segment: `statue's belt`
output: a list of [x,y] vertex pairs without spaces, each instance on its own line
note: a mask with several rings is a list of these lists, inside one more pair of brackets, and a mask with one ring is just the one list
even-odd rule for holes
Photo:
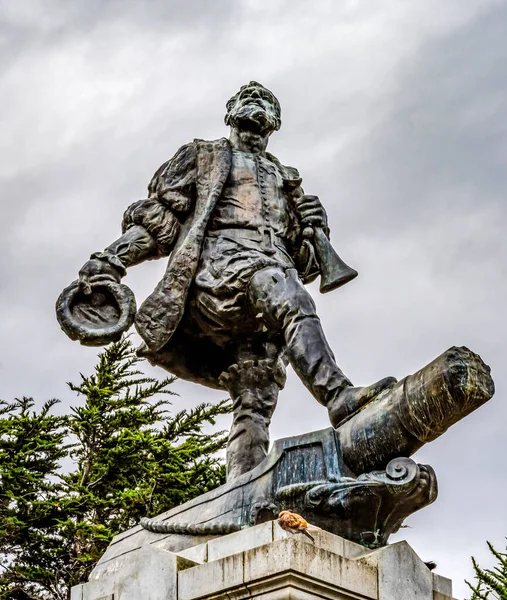
[[259,249],[267,253],[274,253],[276,249],[275,245],[285,245],[285,241],[281,234],[268,226],[261,226],[257,228],[228,228],[214,229],[207,232],[210,237],[225,238],[240,242],[244,240],[254,241],[259,243]]

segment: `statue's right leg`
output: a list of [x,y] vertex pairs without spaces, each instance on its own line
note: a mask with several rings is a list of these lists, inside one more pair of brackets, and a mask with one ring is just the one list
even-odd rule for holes
[[285,340],[288,359],[299,377],[319,403],[327,406],[330,400],[338,395],[342,389],[352,384],[337,365],[334,355],[325,336],[313,299],[300,280],[295,269],[285,270],[273,267],[269,267],[254,273],[249,288],[250,299],[258,319],[262,320],[266,327],[274,332],[282,332]]
[[250,302],[255,313],[269,330],[283,333],[286,346],[287,357],[298,376],[315,398],[328,409],[331,423],[336,427],[348,417],[387,387],[396,382],[394,378],[388,377],[368,387],[354,387],[338,366],[324,333],[312,298],[301,282],[295,269],[284,270],[276,267],[268,267],[259,271],[252,277],[249,288]]

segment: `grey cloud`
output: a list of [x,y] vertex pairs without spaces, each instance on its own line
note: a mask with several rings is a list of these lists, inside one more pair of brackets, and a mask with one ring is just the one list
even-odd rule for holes
[[[506,126],[502,115],[507,97],[507,51],[502,41],[507,34],[506,5],[496,8],[454,35],[425,46],[416,59],[406,66],[404,76],[400,78],[391,116],[379,127],[362,147],[365,160],[372,158],[367,180],[371,188],[381,194],[387,215],[385,227],[414,216],[428,218],[435,210],[483,210],[490,204],[502,205],[507,176],[504,167]],[[397,201],[401,194],[405,201],[400,205]],[[375,160],[382,153],[383,161]]]

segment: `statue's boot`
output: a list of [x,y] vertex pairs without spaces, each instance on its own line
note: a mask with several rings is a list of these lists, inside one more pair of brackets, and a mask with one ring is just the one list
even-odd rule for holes
[[341,389],[337,396],[328,402],[326,406],[328,411],[331,424],[336,428],[354,414],[362,407],[366,405],[383,391],[394,385],[398,380],[393,377],[386,377],[369,386],[361,387],[348,386]]
[[227,469],[227,482],[253,469],[267,456],[269,447],[269,425],[278,400],[279,391],[283,388],[285,381],[285,367],[280,359],[262,359],[260,360],[245,360],[233,365],[221,375],[220,382],[228,391],[233,402],[233,422],[229,434],[226,457]]
[[250,296],[258,317],[263,321],[267,330],[282,331],[285,341],[287,358],[301,380],[318,402],[328,408],[331,423],[336,427],[382,391],[396,382],[396,378],[388,377],[368,387],[354,387],[338,366],[333,353],[328,343],[317,315],[314,301],[300,280],[295,269],[283,270],[272,266],[255,273],[250,284]]

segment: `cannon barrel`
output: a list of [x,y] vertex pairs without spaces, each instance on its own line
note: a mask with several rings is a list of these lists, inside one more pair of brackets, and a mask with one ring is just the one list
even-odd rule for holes
[[381,394],[336,430],[336,435],[342,449],[344,462],[354,473],[358,474],[385,467],[391,459],[402,456],[408,457],[425,444],[442,435],[449,427],[475,410],[489,400],[494,393],[494,384],[490,374],[490,369],[477,354],[464,347],[452,347],[415,374],[406,377]]

